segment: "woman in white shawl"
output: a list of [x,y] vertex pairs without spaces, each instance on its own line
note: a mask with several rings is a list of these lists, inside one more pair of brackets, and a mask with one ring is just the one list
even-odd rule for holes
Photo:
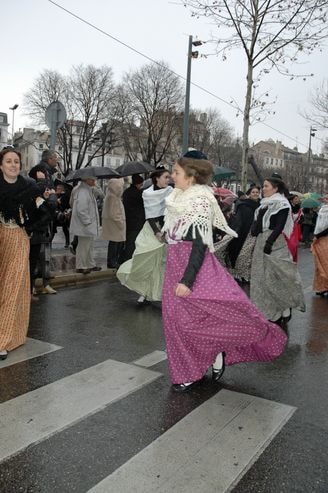
[[121,265],[117,272],[117,276],[121,284],[136,292],[140,295],[138,303],[143,303],[146,299],[150,301],[160,301],[162,296],[162,289],[165,265],[166,249],[161,230],[164,223],[165,200],[173,189],[169,186],[170,174],[164,166],[158,166],[155,171],[151,174],[152,186],[145,190],[142,195],[144,203],[146,221],[135,242],[136,247],[132,258]]
[[316,292],[317,295],[324,296],[328,291],[328,193],[325,193],[322,199],[323,205],[319,211],[314,233],[314,240],[311,247],[315,262],[315,274],[313,284],[313,288]]
[[257,237],[253,254],[251,270],[250,293],[251,299],[270,321],[274,322],[285,328],[291,317],[291,308],[297,308],[304,312],[305,306],[302,285],[300,275],[288,249],[285,237],[289,238],[293,230],[293,223],[290,204],[286,196],[288,191],[283,181],[276,177],[271,177],[263,181],[263,198],[260,207],[256,210],[254,223],[252,227],[252,235]]
[[217,228],[232,236],[238,236],[229,227],[208,184],[213,174],[213,167],[201,151],[192,150],[176,162],[173,171],[173,177],[176,187],[167,200],[164,229],[168,243],[168,248],[162,304],[163,324],[170,375],[174,390],[181,392],[187,391],[202,379],[208,368],[212,367],[212,378],[215,383],[222,377],[225,365],[255,361],[269,361],[278,357],[283,351],[287,339],[280,327],[268,321],[250,300],[226,270],[214,257],[213,228]]

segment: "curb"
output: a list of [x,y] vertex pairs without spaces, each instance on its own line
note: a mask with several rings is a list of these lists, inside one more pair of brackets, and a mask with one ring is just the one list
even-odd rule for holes
[[[89,274],[83,274],[72,272],[65,274],[59,274],[55,275],[55,277],[51,279],[49,284],[54,288],[68,287],[73,286],[89,284],[95,282],[104,280],[108,280],[112,281],[116,280],[116,269],[109,269],[105,268],[107,269],[97,272],[92,272]],[[36,279],[36,289],[41,286],[42,280]]]

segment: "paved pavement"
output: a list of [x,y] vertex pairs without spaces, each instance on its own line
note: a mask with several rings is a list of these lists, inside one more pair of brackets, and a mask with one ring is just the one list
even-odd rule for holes
[[[118,284],[115,277],[83,286],[60,289],[57,295],[44,295],[32,307],[28,342],[25,346],[11,353],[6,361],[0,363],[0,493],[7,493],[85,493],[173,492],[220,493],[231,491],[238,493],[328,493],[328,424],[327,413],[328,391],[328,298],[318,298],[311,291],[313,263],[309,250],[300,249],[300,268],[306,293],[307,313],[295,313],[290,323],[288,346],[283,356],[273,363],[243,364],[227,368],[221,383],[214,386],[208,375],[203,383],[184,396],[171,391],[168,375],[159,304],[149,304],[141,308],[136,305],[136,295]],[[99,258],[104,254],[104,244],[99,245]]]

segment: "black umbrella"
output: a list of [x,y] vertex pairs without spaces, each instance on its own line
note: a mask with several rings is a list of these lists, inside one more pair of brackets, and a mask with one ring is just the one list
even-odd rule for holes
[[123,164],[116,169],[120,174],[122,176],[128,176],[136,174],[141,174],[148,173],[154,171],[155,171],[155,167],[148,163],[140,161],[134,161],[132,162],[128,162]]
[[112,178],[120,178],[121,176],[119,173],[111,168],[107,167],[93,166],[82,168],[77,170],[72,173],[66,178],[66,182],[70,182],[74,180],[80,180],[85,178],[92,177],[101,179]]

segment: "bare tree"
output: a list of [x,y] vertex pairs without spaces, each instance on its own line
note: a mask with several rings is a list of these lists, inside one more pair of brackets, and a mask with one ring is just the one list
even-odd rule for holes
[[65,171],[75,168],[79,168],[84,164],[89,165],[94,157],[108,153],[118,143],[113,141],[118,134],[113,131],[118,125],[117,120],[119,112],[119,104],[111,68],[106,66],[98,68],[91,65],[86,66],[80,65],[72,68],[70,75],[66,77],[54,71],[45,70],[36,80],[32,88],[25,96],[25,109],[35,123],[44,124],[44,116],[46,108],[52,101],[59,100],[64,104],[67,112],[67,120],[62,128],[58,130],[58,140],[61,145]]
[[231,145],[233,138],[233,131],[231,125],[221,115],[217,109],[208,109],[204,110],[193,110],[190,112],[189,131],[189,142],[190,146],[198,149],[206,153],[212,161],[219,165],[224,164],[224,147]]
[[321,82],[320,86],[316,87],[312,95],[310,100],[311,106],[311,110],[302,115],[312,123],[324,129],[328,129],[328,79]]
[[130,158],[134,159],[141,154],[143,160],[156,164],[160,162],[170,150],[172,143],[177,135],[178,127],[177,123],[180,119],[181,109],[183,101],[183,95],[181,83],[178,77],[173,74],[165,62],[148,64],[135,71],[132,71],[125,75],[121,89],[121,96],[124,100],[121,105],[123,115],[122,120],[124,145],[126,151]]
[[288,68],[288,62],[297,62],[298,56],[302,53],[309,54],[319,47],[320,41],[327,37],[328,30],[327,21],[327,15],[328,1],[324,0],[182,0],[182,3],[192,9],[192,15],[197,17],[204,16],[211,19],[220,30],[222,34],[216,39],[217,45],[217,53],[222,55],[223,60],[227,58],[227,52],[232,49],[239,48],[243,50],[247,62],[246,91],[243,113],[243,129],[242,184],[245,188],[247,178],[250,116],[255,70],[259,71],[257,77],[271,71],[274,67],[282,74],[294,78]]

